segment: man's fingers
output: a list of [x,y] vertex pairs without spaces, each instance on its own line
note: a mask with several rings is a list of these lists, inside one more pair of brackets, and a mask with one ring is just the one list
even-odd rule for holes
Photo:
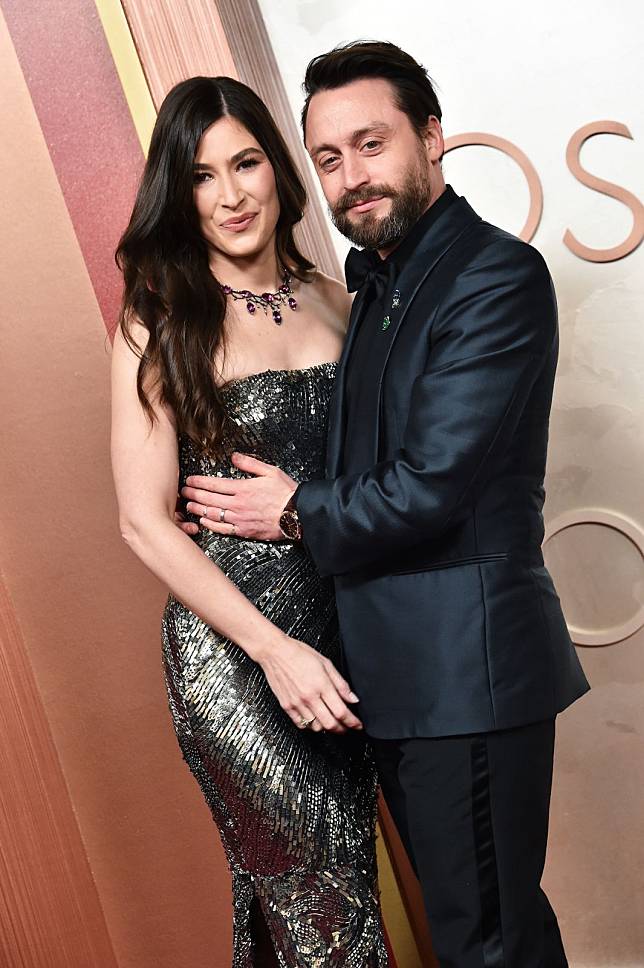
[[242,514],[230,510],[226,510],[224,519],[220,521],[220,515],[217,509],[210,508],[207,515],[203,514],[203,507],[197,504],[194,513],[199,516],[201,522],[208,525],[215,525],[223,527],[223,533],[227,532],[233,524],[246,531],[256,529],[259,524],[252,514]]
[[260,476],[264,476],[269,473],[275,470],[275,467],[249,455],[236,452],[231,455],[231,461],[234,466],[240,470]]
[[214,476],[190,475],[186,480],[186,485],[182,490],[182,495],[187,488],[205,490],[213,493],[234,493],[235,489],[240,483],[239,479]]
[[[193,500],[187,502],[186,508],[190,513],[213,518],[215,520],[219,518],[219,512],[223,510],[226,511],[225,519],[228,519],[228,515],[233,513],[232,507],[235,499],[223,496],[214,503],[212,495],[209,495],[210,499],[205,501]],[[208,514],[204,513],[206,508],[208,508]]]
[[222,502],[229,501],[234,498],[238,489],[229,483],[226,487],[219,490],[215,490],[184,486],[182,489],[182,496],[188,500],[213,506]]
[[237,525],[234,521],[222,522],[214,521],[209,518],[200,517],[200,525],[204,528],[218,534],[224,535],[230,537],[246,537],[246,531],[243,525]]

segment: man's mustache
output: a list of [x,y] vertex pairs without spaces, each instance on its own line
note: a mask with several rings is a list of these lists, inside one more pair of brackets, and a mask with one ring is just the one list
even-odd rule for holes
[[348,191],[343,194],[333,207],[333,212],[337,215],[342,214],[355,205],[368,201],[374,198],[384,197],[393,197],[397,193],[390,186],[383,185],[379,186],[371,186],[362,190]]

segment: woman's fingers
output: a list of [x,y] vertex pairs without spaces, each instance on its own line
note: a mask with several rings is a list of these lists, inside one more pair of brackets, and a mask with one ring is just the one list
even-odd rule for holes
[[342,723],[332,712],[321,696],[316,702],[310,704],[316,718],[311,728],[317,727],[330,732],[339,733],[346,732],[346,727]]
[[190,522],[178,522],[178,525],[183,532],[191,536],[198,534],[200,529],[198,525],[194,523]]
[[294,703],[289,707],[283,707],[294,724],[299,729],[309,729],[317,732],[322,730],[323,728],[319,723],[317,715],[311,706],[307,705],[303,700],[299,703]]
[[179,511],[175,511],[174,516],[174,521],[175,525],[187,534],[192,536],[197,534],[199,531],[199,526],[194,523],[186,521],[183,513]]
[[330,660],[327,660],[327,672],[336,690],[344,701],[352,703],[359,702],[359,698],[352,690],[349,684],[338,671]]
[[324,703],[333,717],[344,729],[348,728],[353,729],[363,729],[362,725],[360,721],[346,705],[335,689],[331,688],[321,696]]
[[[321,732],[332,727],[324,726],[322,715],[322,710],[318,708],[318,704],[312,703],[307,710],[307,714],[303,718],[305,721],[311,723],[306,728],[314,732]],[[334,721],[331,717],[331,722],[335,722]]]
[[340,687],[347,693],[347,701],[357,700],[347,683],[330,662],[306,644],[288,638],[281,649],[271,652],[260,662],[270,686],[286,713],[299,728],[309,728],[316,732],[327,730],[340,733],[350,729],[362,729],[362,724],[347,706],[344,698],[340,693]]

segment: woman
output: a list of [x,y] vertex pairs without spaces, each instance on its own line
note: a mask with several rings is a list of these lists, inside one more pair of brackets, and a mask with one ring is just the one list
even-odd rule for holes
[[320,579],[300,543],[243,541],[193,527],[194,539],[173,524],[177,490],[190,474],[240,475],[229,463],[233,450],[253,452],[300,480],[323,475],[327,409],[349,309],[347,292],[303,257],[293,240],[293,227],[301,218],[306,196],[288,151],[265,106],[249,88],[229,78],[197,78],[176,85],[161,107],[132,217],[116,253],[126,281],[123,307],[113,353],[113,464],[123,537],[142,561],[172,590],[163,616],[163,655],[171,713],[183,755],[199,783],[221,834],[232,872],[234,907],[234,966],[340,966],[366,968],[387,965],[378,901],[374,838],[376,777],[359,721],[349,707],[357,698],[334,666],[340,656],[332,587]]

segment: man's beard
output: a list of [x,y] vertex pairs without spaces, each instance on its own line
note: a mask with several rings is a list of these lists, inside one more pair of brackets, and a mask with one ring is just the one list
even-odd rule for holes
[[[370,185],[361,190],[346,192],[330,210],[332,220],[337,229],[354,244],[364,249],[384,249],[399,243],[428,208],[431,198],[431,189],[426,165],[419,159],[417,163],[410,165],[400,188],[396,189],[386,184]],[[379,196],[391,197],[390,213],[380,218],[369,213],[355,221],[348,215],[348,209],[352,206]]]

